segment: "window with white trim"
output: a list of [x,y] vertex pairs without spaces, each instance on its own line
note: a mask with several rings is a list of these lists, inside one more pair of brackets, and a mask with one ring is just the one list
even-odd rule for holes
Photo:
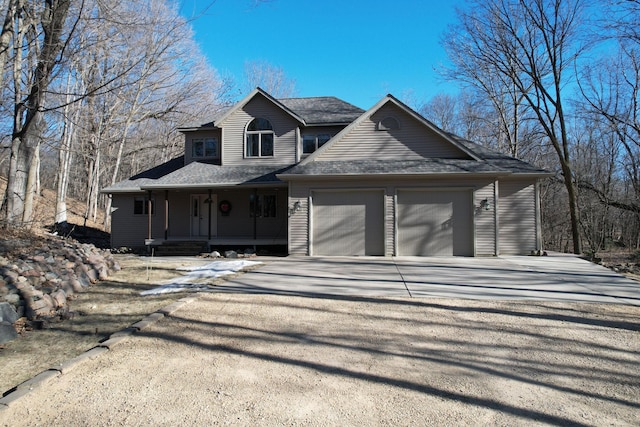
[[218,157],[218,142],[217,138],[203,138],[192,140],[192,158],[205,158]]
[[247,125],[245,143],[245,157],[249,158],[272,157],[274,156],[274,133],[272,125],[267,119],[261,118],[255,118]]
[[327,134],[320,134],[316,135],[303,135],[303,153],[308,154],[312,153],[324,145],[328,141],[331,139],[331,135]]

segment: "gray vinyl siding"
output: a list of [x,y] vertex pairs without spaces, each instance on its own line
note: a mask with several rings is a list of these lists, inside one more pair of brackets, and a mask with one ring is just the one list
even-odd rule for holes
[[289,207],[293,207],[297,201],[301,208],[295,212],[292,211],[289,217],[289,225],[288,248],[290,255],[309,255],[309,250],[308,246],[309,238],[308,230],[309,218],[309,187],[292,182],[289,186]]
[[[136,197],[148,197],[143,193],[137,194],[113,194],[112,198],[111,237],[111,246],[115,248],[124,247],[145,247],[145,241],[148,237],[148,215],[134,215],[134,201]],[[155,212],[152,216],[152,235],[157,237],[164,236],[164,217],[163,213],[164,205],[164,194],[153,194],[151,198],[155,200]]]
[[[288,165],[296,162],[296,149],[297,141],[296,130],[299,124],[291,116],[275,106],[263,96],[259,95],[250,100],[244,107],[236,111],[221,124],[224,128],[223,136],[222,165],[246,165],[250,164],[269,165]],[[245,130],[248,123],[255,118],[264,118],[270,121],[275,133],[274,144],[274,157],[245,158],[244,154],[245,148]]]
[[309,156],[311,153],[303,153],[303,148],[302,143],[304,135],[316,135],[327,134],[333,137],[337,135],[345,126],[311,126],[300,129],[300,138],[297,149],[300,154],[300,158],[303,159]]
[[387,219],[389,218],[395,218],[396,214],[396,196],[394,193],[392,188],[387,188],[385,196],[385,243],[385,256],[392,256],[395,254],[396,234],[396,228],[395,221]]
[[[476,243],[475,251],[477,256],[493,256],[497,255],[496,238],[497,240],[496,225],[496,183],[493,182],[483,187],[479,188],[475,191],[474,202],[475,235]],[[485,199],[489,201],[490,206],[489,210],[481,209],[479,204]]]
[[[190,218],[191,212],[190,208],[191,198],[189,193],[183,192],[169,192],[169,236],[178,237],[189,237],[191,233]],[[159,214],[164,215],[164,211]],[[165,237],[163,236],[155,236],[158,237]]]
[[253,218],[250,217],[249,198],[253,191],[249,190],[244,191],[222,192],[218,192],[218,201],[220,202],[224,200],[229,202],[232,208],[228,215],[224,217],[216,208],[216,217],[218,228],[218,237],[253,238]]
[[[465,159],[470,157],[458,148],[393,104],[386,104],[371,116],[361,122],[338,140],[328,149],[317,157],[317,161],[356,160],[384,159],[407,160],[429,158],[456,158]],[[394,117],[399,124],[399,130],[382,131],[377,129],[377,123],[387,117]]]
[[192,156],[192,141],[195,139],[199,139],[212,137],[217,138],[218,142],[218,156],[211,158],[199,158],[195,159],[196,160],[205,160],[220,159],[221,152],[222,138],[220,129],[214,129],[210,130],[202,130],[185,133],[185,149],[184,153],[185,159],[185,165],[191,163],[194,159]]
[[498,185],[499,195],[498,205],[499,243],[499,253],[505,255],[528,255],[531,251],[538,250],[537,239],[537,218],[536,189],[535,182],[531,180],[501,180]]

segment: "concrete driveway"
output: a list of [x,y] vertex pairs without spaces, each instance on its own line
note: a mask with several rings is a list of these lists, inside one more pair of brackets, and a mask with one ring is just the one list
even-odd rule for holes
[[554,254],[544,257],[510,256],[489,258],[436,257],[432,258],[416,257],[301,257],[275,258],[266,260],[264,266],[222,284],[217,288],[224,291],[294,295],[417,297],[437,297],[506,300],[512,299],[529,300],[619,303],[640,305],[640,283],[626,278],[604,267],[594,264],[572,255]]

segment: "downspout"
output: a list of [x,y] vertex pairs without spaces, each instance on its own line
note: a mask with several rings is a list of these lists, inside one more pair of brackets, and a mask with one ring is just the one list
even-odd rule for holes
[[212,236],[211,237],[212,226],[211,222],[212,210],[212,191],[210,188],[208,191],[208,240],[211,240]]
[[535,195],[536,223],[536,246],[538,251],[542,254],[544,249],[542,243],[542,234],[541,211],[540,188],[540,181],[541,180],[537,179],[534,186]]
[[165,189],[165,214],[164,235],[164,239],[166,240],[168,239],[169,219],[169,204],[168,195],[169,191]]
[[496,180],[494,186],[494,236],[495,252],[495,256],[500,256],[500,234],[499,229],[500,225],[499,210],[499,202],[500,204],[499,195],[500,191],[499,186],[499,180]]
[[257,188],[254,188],[253,199],[254,199],[253,210],[253,236],[254,242],[257,238],[257,211],[258,201]]
[[152,238],[152,200],[151,195],[152,197],[152,193],[149,189],[148,194],[147,206],[148,214],[148,239],[151,240]]

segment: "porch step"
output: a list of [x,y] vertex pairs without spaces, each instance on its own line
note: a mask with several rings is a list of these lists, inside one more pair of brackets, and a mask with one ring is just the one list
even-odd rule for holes
[[198,255],[202,253],[208,252],[208,243],[201,241],[176,241],[174,242],[164,242],[155,248],[155,254],[159,256],[189,256]]

